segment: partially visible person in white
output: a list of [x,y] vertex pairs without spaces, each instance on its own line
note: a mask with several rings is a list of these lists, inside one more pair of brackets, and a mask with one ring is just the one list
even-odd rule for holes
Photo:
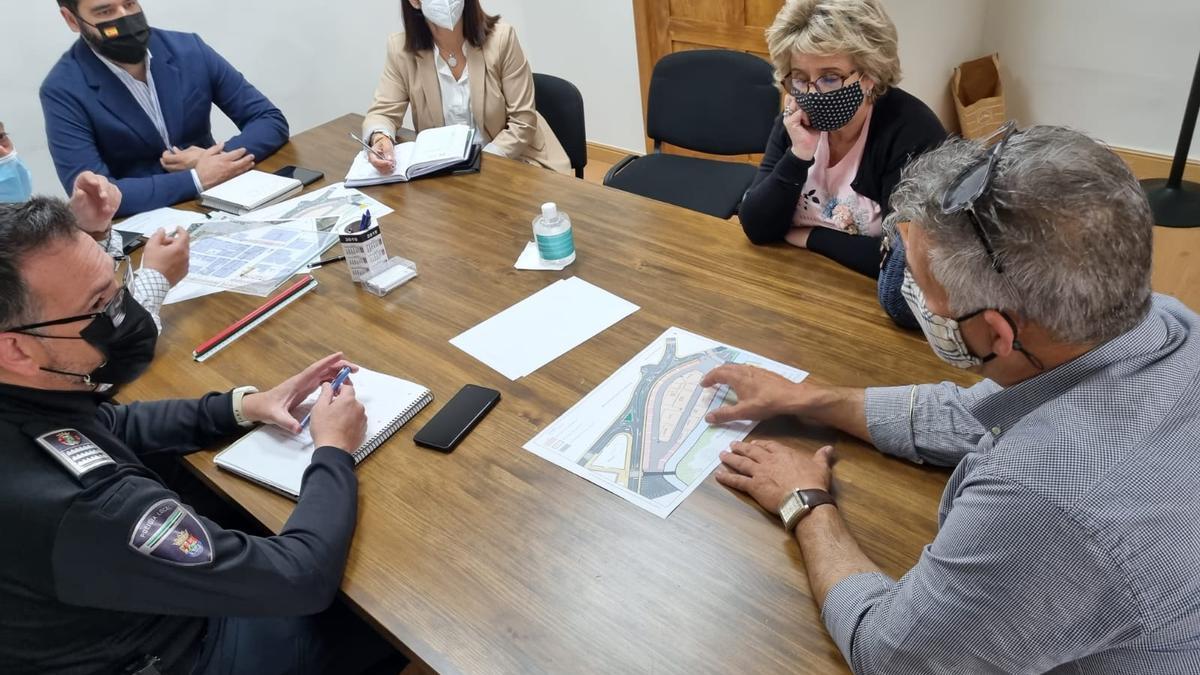
[[[151,314],[160,333],[162,329],[160,312],[167,293],[186,276],[189,264],[189,236],[185,228],[177,228],[172,236],[160,229],[149,238],[143,254],[142,267],[136,274],[131,287],[132,296]],[[76,219],[78,227],[94,239],[113,257],[124,256],[124,242],[122,236],[112,228],[112,220],[122,201],[121,190],[104,177],[86,170],[75,181],[69,205]],[[0,122],[0,161],[17,154],[12,139]],[[26,193],[21,201],[25,201],[30,197]]]

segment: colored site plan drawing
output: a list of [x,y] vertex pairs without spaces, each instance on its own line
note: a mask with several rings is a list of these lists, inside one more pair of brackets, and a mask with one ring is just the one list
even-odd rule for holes
[[707,372],[726,363],[750,364],[769,369],[798,382],[808,373],[676,328],[671,328],[525,445],[526,449],[665,519],[719,464],[719,453],[735,441],[744,439],[755,425],[747,421],[712,427],[703,420],[706,414],[734,396],[727,387],[703,389],[699,384]]

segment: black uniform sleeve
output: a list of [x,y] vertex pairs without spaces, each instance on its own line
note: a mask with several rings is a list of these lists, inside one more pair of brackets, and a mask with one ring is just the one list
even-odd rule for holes
[[783,240],[791,228],[794,214],[813,162],[800,159],[790,151],[790,140],[779,116],[773,127],[764,158],[739,210],[739,217],[747,237],[755,244],[761,245]]
[[197,400],[173,400],[149,402],[138,402],[123,406],[102,404],[98,414],[102,423],[136,453],[141,456],[160,454],[187,454],[212,445],[241,431],[233,415],[231,393],[210,393]]
[[190,616],[297,616],[321,612],[331,604],[338,590],[357,514],[357,485],[352,457],[336,448],[318,448],[304,477],[300,499],[279,536],[262,538],[231,530],[198,516],[178,501],[178,496],[147,476],[130,474],[111,478],[106,487],[83,490],[63,517],[54,540],[52,562],[55,591],[60,602],[117,611]]

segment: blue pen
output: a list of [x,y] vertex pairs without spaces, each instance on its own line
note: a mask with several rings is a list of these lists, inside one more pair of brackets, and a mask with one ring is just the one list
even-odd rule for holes
[[361,219],[358,232],[365,232],[370,226],[372,219],[371,213],[369,209],[364,212],[362,219]]
[[[351,368],[348,366],[344,366],[339,372],[331,384],[333,393],[336,396],[340,391],[341,386],[342,386],[351,373]],[[303,419],[301,423],[302,429],[307,428],[311,418],[311,410]]]

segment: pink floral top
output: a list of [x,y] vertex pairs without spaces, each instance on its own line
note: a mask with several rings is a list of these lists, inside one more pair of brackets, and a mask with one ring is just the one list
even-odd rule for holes
[[810,170],[793,218],[793,226],[798,227],[826,227],[857,235],[867,235],[877,237],[882,236],[882,214],[879,204],[856,193],[851,186],[857,174],[868,136],[870,117],[868,113],[867,120],[857,141],[848,153],[834,166],[829,166],[830,154],[829,133],[821,132],[814,157],[814,163]]

